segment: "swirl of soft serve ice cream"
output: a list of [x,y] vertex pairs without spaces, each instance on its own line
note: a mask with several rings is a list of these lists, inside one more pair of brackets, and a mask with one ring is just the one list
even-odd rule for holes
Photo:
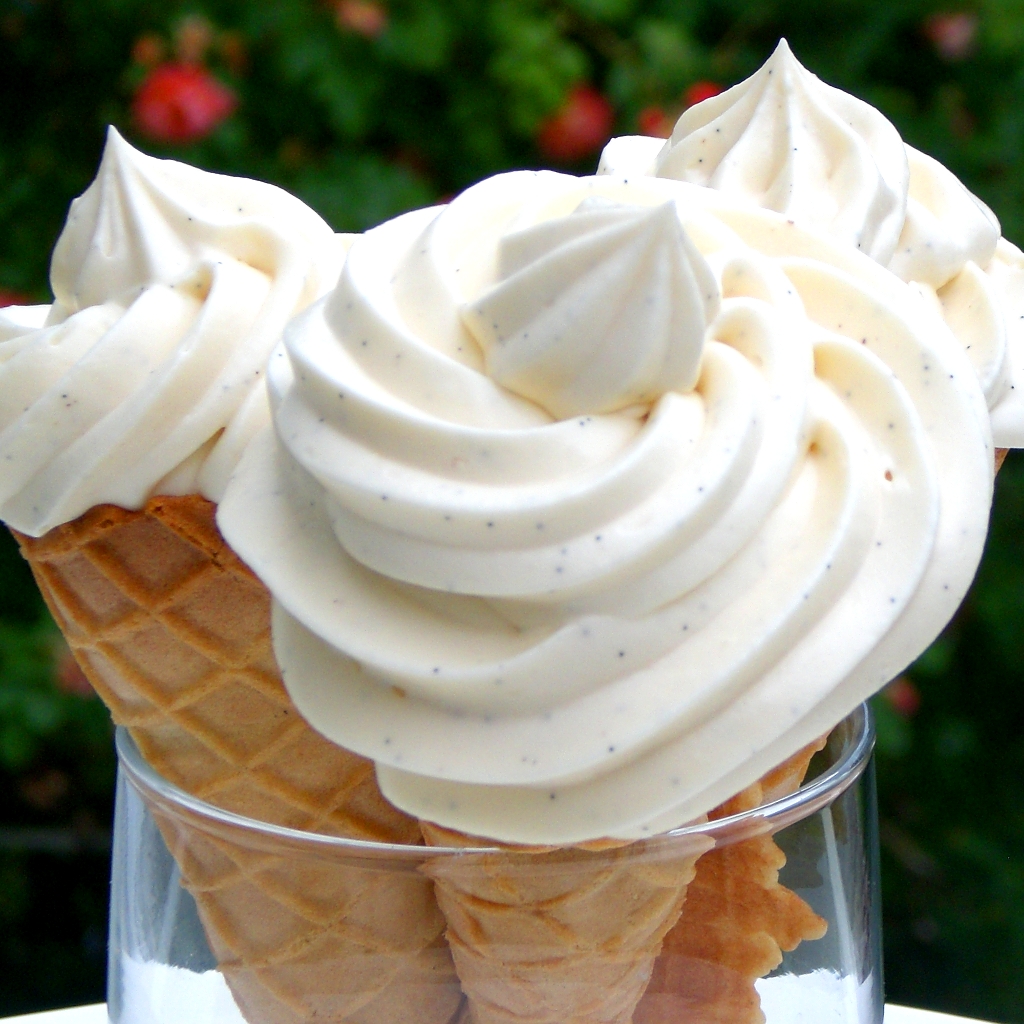
[[763,67],[746,81],[683,112],[668,141],[640,136],[613,138],[604,151],[598,172],[618,176],[656,175],[711,187],[739,201],[779,212],[795,222],[863,251],[914,287],[923,302],[941,315],[967,352],[985,392],[997,447],[1024,446],[1024,253],[1001,236],[999,222],[989,208],[939,162],[903,143],[895,127],[874,107],[819,80],[799,63],[784,39]]
[[103,502],[139,509],[151,495],[198,493],[218,501],[244,446],[269,419],[264,366],[288,319],[334,286],[343,260],[343,243],[323,220],[298,199],[269,184],[215,174],[136,152],[111,128],[96,180],[73,204],[50,265],[54,304],[0,311],[0,521],[35,537]]
[[274,593],[274,648],[292,699],[313,725],[331,739],[374,760],[384,794],[409,813],[468,833],[510,842],[560,843],[655,834],[697,818],[833,726],[919,654],[953,615],[980,561],[994,480],[991,430],[983,393],[961,344],[912,287],[863,253],[723,193],[674,179],[515,172],[485,180],[443,207],[411,212],[369,232],[354,243],[336,290],[294,320],[271,358],[268,379],[274,422],[247,450],[218,510],[220,529]]

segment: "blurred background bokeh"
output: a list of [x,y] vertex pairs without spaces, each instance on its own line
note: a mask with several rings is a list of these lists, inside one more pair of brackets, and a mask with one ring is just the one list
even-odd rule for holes
[[[94,174],[108,122],[145,150],[211,169],[274,181],[300,195],[339,230],[358,231],[409,208],[439,201],[486,175],[513,167],[555,166],[587,172],[611,134],[667,134],[681,110],[753,73],[784,34],[801,60],[824,79],[873,103],[891,119],[908,142],[942,160],[997,212],[1009,239],[1024,242],[1024,0],[827,0],[198,0],[0,0],[0,304],[49,300],[47,261],[69,205]],[[999,477],[989,550],[973,590],[952,625],[918,663],[877,698],[888,998],[894,1001],[1024,1024],[1024,456],[1011,456]],[[113,767],[109,719],[60,640],[6,531],[0,537],[0,1015],[102,999]]]

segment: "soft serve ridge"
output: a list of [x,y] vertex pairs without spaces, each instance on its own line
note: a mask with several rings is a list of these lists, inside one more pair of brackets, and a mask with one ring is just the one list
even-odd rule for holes
[[636,136],[615,138],[605,147],[598,173],[628,178],[649,174],[690,182],[717,190],[738,203],[776,211],[800,225],[866,253],[916,288],[924,304],[944,318],[975,367],[989,406],[996,445],[1006,448],[1024,446],[1024,253],[1001,236],[999,223],[992,211],[939,162],[903,143],[896,129],[875,107],[824,83],[802,66],[783,39],[765,65],[747,80],[683,112],[668,140]]
[[51,260],[52,305],[0,312],[0,520],[35,537],[103,502],[138,509],[150,495],[198,492],[217,501],[246,443],[269,419],[263,369],[288,319],[336,283],[344,247],[325,222],[299,200],[270,184],[218,175],[135,151],[111,128],[96,180],[73,205]]
[[[221,530],[275,594],[274,645],[288,690],[305,717],[329,738],[375,760],[384,795],[415,815],[472,833],[515,842],[570,843],[602,836],[638,837],[674,827],[703,814],[828,729],[916,657],[952,617],[981,558],[992,488],[992,440],[984,395],[960,343],[916,290],[853,247],[833,243],[786,217],[696,185],[652,176],[579,178],[547,172],[516,172],[483,181],[445,207],[413,212],[367,233],[353,247],[337,288],[294,321],[270,361],[269,386],[275,426],[250,446],[219,508]],[[593,346],[631,362],[613,378],[591,369]],[[525,314],[514,289],[537,280],[558,282]],[[491,349],[503,344],[515,371],[496,381]],[[630,282],[611,295],[608,280]]]

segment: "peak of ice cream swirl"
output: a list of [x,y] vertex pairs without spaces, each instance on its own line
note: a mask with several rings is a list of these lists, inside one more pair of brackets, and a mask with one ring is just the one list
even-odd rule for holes
[[674,180],[518,172],[484,180],[445,207],[417,211],[384,224],[356,241],[335,291],[293,321],[271,359],[268,382],[275,425],[250,446],[219,508],[221,530],[275,594],[274,646],[291,697],[310,722],[332,740],[375,760],[383,793],[404,811],[466,832],[512,842],[558,843],[653,834],[695,819],[830,728],[919,654],[951,618],[980,560],[992,491],[992,441],[984,396],[961,344],[915,289],[863,254],[719,192]]
[[343,258],[343,245],[327,224],[299,200],[266,183],[214,174],[135,151],[111,128],[96,180],[73,204],[51,259],[52,305],[0,311],[0,521],[35,537],[103,502],[138,509],[152,493],[198,493],[217,501],[245,445],[268,419],[264,366],[288,319],[335,284]]
[[747,80],[684,111],[667,141],[643,137],[613,138],[604,151],[599,172],[619,176],[655,175],[710,187],[741,203],[777,211],[800,225],[864,252],[914,286],[924,302],[942,315],[973,363],[990,407],[996,444],[1002,447],[1024,446],[1024,253],[1000,236],[1000,224],[990,209],[938,162],[903,143],[896,129],[875,107],[824,83],[802,66],[783,39],[765,65]]

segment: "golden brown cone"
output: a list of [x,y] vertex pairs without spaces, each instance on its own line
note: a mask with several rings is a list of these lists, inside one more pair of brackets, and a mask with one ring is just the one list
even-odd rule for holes
[[151,804],[150,808],[181,871],[182,882],[195,899],[213,952],[241,1011],[250,1024],[446,1024],[457,1011],[463,998],[443,934],[444,924],[430,884],[413,862],[389,868],[353,860],[351,852],[325,850],[315,856],[287,845],[276,850],[241,830],[211,825]]
[[15,534],[51,611],[88,679],[109,707],[116,723],[127,727],[147,762],[170,782],[218,806],[268,822],[306,830],[387,842],[418,842],[417,823],[393,808],[379,793],[371,763],[328,742],[304,722],[286,694],[272,654],[267,590],[222,539],[214,521],[215,505],[198,495],[153,498],[138,513],[105,504],[37,539]]
[[[222,808],[274,824],[344,837],[394,843],[419,843],[418,824],[382,799],[371,763],[328,742],[305,723],[287,696],[272,656],[269,593],[224,541],[216,527],[214,504],[197,495],[153,498],[138,512],[104,504],[36,539],[15,533],[49,607],[87,677],[110,708],[115,721],[127,727],[149,765],[175,785]],[[233,837],[214,838],[163,813],[157,819],[181,869],[184,884],[197,899],[209,940],[250,1024],[308,1021],[407,1024],[410,998],[423,1024],[447,1024],[461,997],[442,935],[444,924],[426,879],[358,871],[331,862],[292,865],[253,851]]]
[[[684,851],[655,842],[599,843],[569,848],[502,847],[502,852],[435,858],[424,869],[434,880],[438,901],[447,921],[447,936],[474,1024],[628,1024],[647,983],[664,935],[678,917],[697,859],[706,847],[695,845]],[[429,846],[477,847],[495,846],[493,842],[421,822]]]
[[[803,940],[821,938],[828,926],[801,898],[778,882],[778,873],[787,858],[768,834],[715,848],[699,859],[680,917],[666,937],[650,983],[637,1009],[633,1024],[765,1024],[754,982],[774,970],[781,963],[783,951],[791,951]],[[813,755],[824,746],[825,737],[804,749],[708,815],[713,820],[749,810],[795,791],[801,784]]]

